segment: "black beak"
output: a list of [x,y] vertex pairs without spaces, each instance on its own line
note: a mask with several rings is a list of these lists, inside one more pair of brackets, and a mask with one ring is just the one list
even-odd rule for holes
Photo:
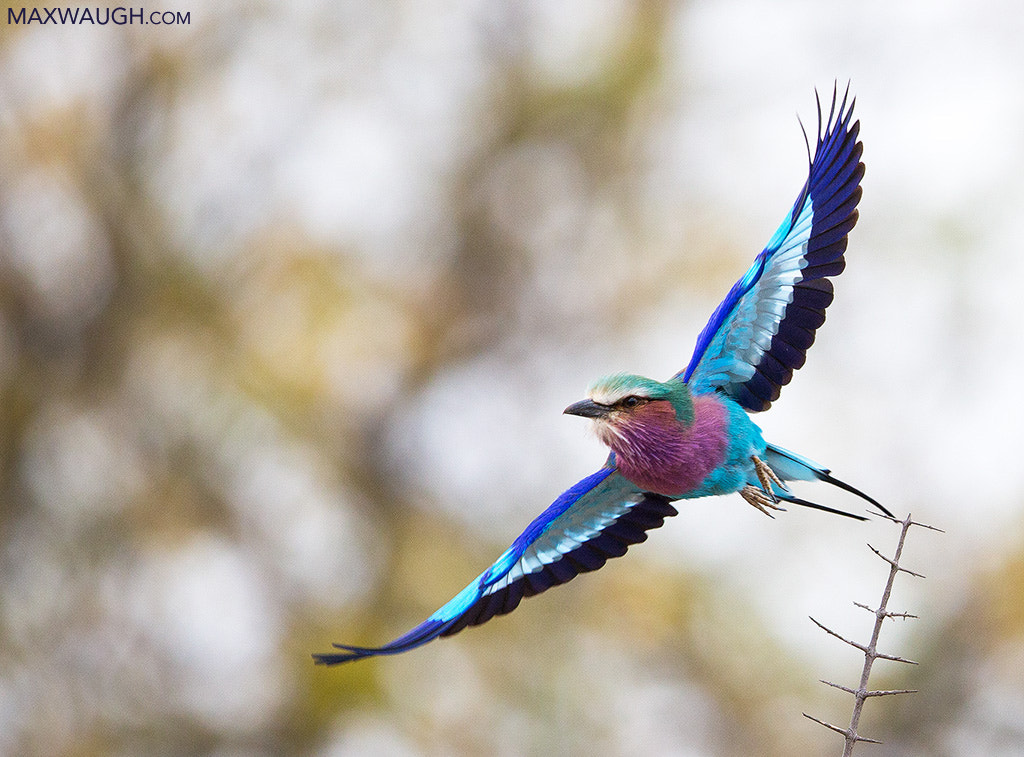
[[601,418],[605,416],[610,412],[611,408],[588,399],[585,399],[574,403],[563,410],[564,414],[570,414],[588,418]]

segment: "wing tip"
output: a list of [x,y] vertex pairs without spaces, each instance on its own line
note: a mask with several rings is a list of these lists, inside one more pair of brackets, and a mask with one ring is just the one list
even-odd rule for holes
[[[832,133],[834,128],[841,125],[845,126],[844,131],[852,131],[849,125],[849,120],[852,116],[856,105],[856,95],[850,100],[850,95],[852,84],[852,79],[847,80],[841,102],[839,104],[838,87],[839,82],[838,78],[833,81],[833,91],[829,111],[829,116],[827,120],[823,119],[823,114],[820,91],[815,87],[815,95],[818,119],[818,148],[822,145]],[[846,106],[849,100],[849,107]],[[838,112],[836,107],[838,102]]]
[[383,648],[373,648],[353,646],[334,643],[332,645],[335,649],[344,650],[343,652],[313,653],[311,656],[316,665],[332,666],[348,662],[359,659],[387,654]]
[[[857,98],[852,93],[852,82],[848,79],[840,97],[839,82],[836,78],[830,100],[823,98],[821,91],[815,88],[815,102],[818,121],[815,147],[812,156],[808,131],[798,115],[808,152],[809,166],[808,177],[785,223],[779,228],[748,270],[722,301],[698,336],[694,351],[685,369],[675,375],[689,384],[705,382],[706,386],[726,392],[752,413],[767,410],[792,377],[792,372],[803,365],[807,350],[820,323],[798,339],[792,350],[786,345],[779,345],[779,352],[788,355],[799,354],[782,380],[770,389],[754,387],[744,393],[740,388],[745,382],[741,376],[710,369],[703,374],[701,368],[716,337],[732,316],[737,305],[759,280],[766,267],[766,260],[784,246],[784,242],[808,208],[808,200],[813,199],[814,211],[805,259],[806,263],[795,286],[795,297],[843,272],[848,235],[859,220],[858,205],[862,197],[861,181],[865,172],[862,159],[863,145],[859,138],[859,123],[853,116]],[[821,303],[815,294],[812,302],[803,303],[803,308],[819,310],[823,323],[825,309],[831,301]]]
[[438,638],[452,635],[469,626],[480,625],[495,616],[510,613],[523,599],[570,580],[581,573],[600,568],[608,559],[624,554],[629,543],[638,543],[646,539],[645,531],[661,526],[664,518],[677,513],[665,497],[642,493],[629,483],[630,504],[619,515],[603,525],[596,536],[586,538],[573,550],[558,553],[551,562],[543,563],[539,569],[522,571],[511,581],[504,581],[533,543],[545,533],[553,522],[615,472],[615,468],[606,464],[562,493],[551,506],[537,517],[494,564],[420,625],[381,647],[364,647],[333,643],[338,652],[312,654],[315,665],[333,666],[364,658],[397,654],[417,648]]

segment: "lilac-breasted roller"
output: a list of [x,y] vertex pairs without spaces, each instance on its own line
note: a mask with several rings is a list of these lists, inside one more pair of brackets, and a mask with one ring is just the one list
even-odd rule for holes
[[688,367],[664,382],[625,373],[600,378],[589,387],[588,397],[567,407],[564,412],[593,420],[598,436],[612,450],[603,466],[565,491],[480,576],[417,627],[380,648],[334,644],[340,652],[313,655],[317,663],[330,665],[367,657],[400,653],[514,610],[521,600],[604,565],[609,558],[618,557],[677,512],[672,501],[737,492],[761,512],[781,509],[780,501],[865,519],[792,496],[784,481],[823,481],[856,494],[888,514],[874,499],[830,475],[828,470],[805,457],[765,442],[748,414],[766,410],[803,363],[834,294],[830,279],[844,271],[847,236],[856,223],[864,171],[858,121],[851,120],[854,105],[835,91],[827,120],[818,101],[818,136],[807,179],[788,215],[754,262],[714,312],[699,337]]

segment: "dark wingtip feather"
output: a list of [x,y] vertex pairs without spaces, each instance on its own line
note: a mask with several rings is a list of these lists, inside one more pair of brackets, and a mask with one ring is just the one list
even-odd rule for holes
[[331,666],[340,664],[365,657],[373,656],[372,652],[358,648],[354,648],[346,647],[342,645],[334,644],[336,648],[353,650],[342,653],[317,653],[311,654],[315,664],[320,665]]
[[836,80],[826,118],[820,93],[815,90],[818,121],[817,139],[807,182],[792,212],[794,221],[808,197],[813,199],[815,213],[805,255],[806,264],[793,290],[791,303],[763,358],[774,358],[786,370],[761,370],[761,365],[744,385],[731,387],[730,395],[751,413],[768,409],[804,362],[807,350],[813,342],[815,333],[825,320],[825,311],[832,300],[833,290],[828,278],[840,275],[844,269],[848,235],[857,222],[859,215],[857,207],[862,195],[860,183],[865,171],[861,160],[863,146],[859,139],[859,122],[851,123],[857,98],[851,98],[849,81],[840,99]]
[[418,647],[444,634],[445,630],[456,620],[442,620],[430,618],[403,635],[380,647],[364,647],[333,643],[332,647],[345,651],[341,653],[316,653],[312,655],[316,664],[329,665],[335,665],[363,658],[398,654]]

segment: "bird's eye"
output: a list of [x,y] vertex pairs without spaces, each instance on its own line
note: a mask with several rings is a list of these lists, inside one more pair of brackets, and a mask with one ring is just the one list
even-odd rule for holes
[[621,402],[622,406],[626,408],[634,408],[642,403],[642,399],[636,396],[630,396],[624,398]]

